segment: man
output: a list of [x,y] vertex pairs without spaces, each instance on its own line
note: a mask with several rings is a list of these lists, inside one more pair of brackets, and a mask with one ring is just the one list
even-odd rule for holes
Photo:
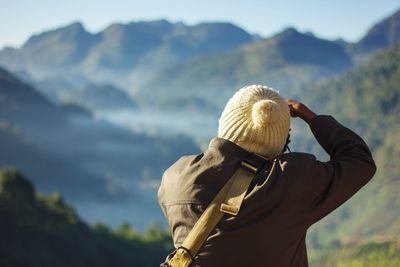
[[[184,156],[164,172],[158,194],[160,205],[167,218],[173,235],[174,245],[179,247],[207,206],[239,167],[243,160],[256,165],[259,170],[253,179],[247,192],[239,212],[236,216],[224,215],[196,255],[192,266],[308,266],[305,241],[307,229],[313,224],[341,205],[370,180],[375,172],[376,168],[367,145],[358,135],[343,126],[330,116],[317,115],[303,104],[291,99],[286,100],[270,88],[258,85],[243,87],[228,102],[219,121],[218,137],[213,139],[205,152],[198,155]],[[320,162],[312,155],[304,153],[285,153],[289,132],[290,116],[300,118],[307,123],[318,142],[332,159],[327,162]]]

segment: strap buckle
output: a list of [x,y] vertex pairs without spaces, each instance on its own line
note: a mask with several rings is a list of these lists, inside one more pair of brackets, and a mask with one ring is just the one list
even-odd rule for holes
[[253,178],[258,172],[258,168],[251,164],[245,161],[241,161],[241,166],[235,173],[232,177],[230,181],[232,185],[227,193],[223,202],[221,203],[220,210],[222,212],[235,216],[239,213],[240,208],[246,193]]
[[242,168],[254,174],[256,174],[258,172],[258,168],[255,166],[245,161],[242,161],[241,164],[241,168]]
[[177,249],[167,256],[166,260],[159,266],[162,267],[186,267],[190,265],[194,260],[194,258],[191,253],[190,250],[182,246],[181,246],[177,248]]

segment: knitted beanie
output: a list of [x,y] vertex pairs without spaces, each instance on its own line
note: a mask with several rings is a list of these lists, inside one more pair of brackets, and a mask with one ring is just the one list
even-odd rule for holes
[[288,136],[290,124],[290,113],[288,105],[285,99],[272,89],[261,85],[251,85],[244,87],[234,94],[227,104],[219,120],[218,137],[223,138],[235,143],[248,151],[262,155],[270,159],[282,153],[285,144]]

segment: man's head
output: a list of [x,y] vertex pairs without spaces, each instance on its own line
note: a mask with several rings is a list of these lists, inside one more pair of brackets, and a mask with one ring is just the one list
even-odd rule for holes
[[248,151],[260,154],[268,158],[272,158],[282,153],[284,147],[287,139],[290,125],[290,113],[288,105],[285,99],[272,89],[261,85],[252,85],[244,87],[234,94],[227,104],[219,120],[218,137],[223,138],[235,143]]

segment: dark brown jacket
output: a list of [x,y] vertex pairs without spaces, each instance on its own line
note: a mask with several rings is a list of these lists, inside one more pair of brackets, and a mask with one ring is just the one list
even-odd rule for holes
[[209,203],[232,175],[244,159],[251,161],[262,168],[247,193],[239,213],[236,217],[225,215],[204,244],[197,257],[194,266],[270,266],[274,267],[287,266],[308,266],[305,240],[307,229],[313,224],[341,205],[369,181],[375,172],[376,168],[368,147],[358,135],[343,126],[331,117],[321,115],[315,117],[310,123],[310,127],[315,137],[332,159],[327,162],[320,162],[313,155],[302,153],[285,153],[269,161],[262,162],[253,160],[252,154],[231,142],[220,138],[214,138],[205,152],[201,154],[182,157],[164,173],[158,194],[159,202],[171,228],[175,246],[179,246]]

